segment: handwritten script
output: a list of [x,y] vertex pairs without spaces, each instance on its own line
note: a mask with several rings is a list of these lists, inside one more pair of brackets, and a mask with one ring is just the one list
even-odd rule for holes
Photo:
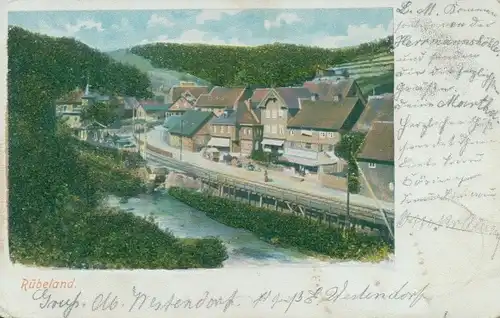
[[[396,69],[395,107],[398,115],[395,123],[396,153],[396,165],[402,176],[398,185],[400,195],[397,200],[405,211],[396,226],[435,230],[442,229],[488,235],[499,237],[496,228],[485,219],[477,215],[482,210],[477,208],[487,202],[497,201],[497,190],[482,168],[488,163],[488,150],[498,147],[499,110],[496,106],[499,92],[495,71],[484,64],[484,60],[499,61],[500,51],[500,41],[498,35],[497,13],[486,5],[482,7],[480,2],[431,2],[424,5],[405,0],[396,10],[401,19],[395,26],[394,46],[397,50]],[[421,212],[418,204],[432,202],[449,204],[451,215],[429,215],[432,211]]]
[[424,286],[417,289],[410,289],[409,282],[404,282],[397,288],[386,293],[377,291],[377,286],[367,285],[358,291],[351,287],[347,279],[342,285],[325,287],[321,286],[308,290],[293,291],[287,294],[271,290],[267,290],[252,296],[245,295],[237,289],[230,292],[225,295],[217,295],[209,291],[201,292],[198,297],[181,297],[174,292],[155,295],[136,286],[132,287],[127,297],[117,295],[111,292],[84,296],[83,290],[68,298],[55,297],[49,289],[38,289],[32,295],[32,299],[37,302],[40,308],[46,310],[55,310],[61,312],[62,317],[66,318],[76,311],[88,309],[93,312],[111,312],[115,311],[130,312],[166,312],[178,309],[197,310],[218,310],[222,312],[228,312],[231,308],[243,306],[255,308],[260,307],[267,307],[274,310],[280,310],[286,313],[295,305],[303,304],[310,305],[331,304],[344,301],[364,301],[369,300],[406,302],[410,308],[414,306],[425,297],[425,292],[429,285]]

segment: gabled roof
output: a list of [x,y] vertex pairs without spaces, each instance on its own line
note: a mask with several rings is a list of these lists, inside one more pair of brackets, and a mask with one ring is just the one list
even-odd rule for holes
[[311,97],[311,93],[310,90],[304,87],[281,87],[275,89],[283,100],[289,109],[295,109],[299,108],[299,98],[306,98]]
[[371,161],[394,162],[394,123],[391,121],[375,121],[372,125],[365,138],[360,151],[357,156],[358,159],[362,161]]
[[195,98],[197,98],[202,94],[206,94],[209,92],[209,88],[206,86],[174,86],[170,89],[169,93],[170,99],[171,102],[175,102],[177,100],[181,97],[183,93],[188,92]]
[[263,107],[264,103],[271,94],[275,93],[279,99],[283,100],[282,101],[288,109],[300,109],[300,104],[299,99],[311,98],[311,92],[307,88],[303,87],[280,87],[276,88],[268,89],[267,93],[261,100],[259,107]]
[[235,88],[221,87],[215,87],[207,94],[201,94],[198,98],[195,104],[196,107],[234,107],[237,102],[246,90],[244,87]]
[[187,137],[191,137],[195,134],[214,116],[213,112],[204,111],[188,110],[181,116],[178,124],[169,129],[170,134],[179,135]]
[[378,121],[392,121],[394,114],[394,94],[387,94],[385,95],[373,96],[369,96],[367,104],[362,114],[353,129],[354,131],[368,132],[373,122]]
[[226,110],[222,116],[215,118],[211,121],[211,124],[216,125],[234,125],[238,124],[243,125],[254,125],[259,124],[259,120],[257,115],[252,111],[250,102],[244,101],[240,101],[237,105],[236,110]]
[[310,129],[340,130],[344,125],[348,117],[351,113],[354,107],[359,100],[357,97],[349,97],[339,102],[327,101],[319,100],[321,101],[303,100],[302,103],[302,108],[288,123],[288,127]]
[[124,108],[127,109],[135,109],[139,107],[140,105],[136,98],[134,97],[125,97],[124,100]]
[[355,81],[353,78],[349,78],[345,79],[341,79],[337,81],[314,82],[312,81],[304,83],[304,87],[308,88],[311,93],[317,94],[320,100],[333,100],[336,96],[340,96],[344,98],[347,96],[352,86],[354,85]]
[[267,94],[270,89],[268,88],[259,88],[255,89],[252,95],[251,100],[254,103],[260,103],[264,98]]

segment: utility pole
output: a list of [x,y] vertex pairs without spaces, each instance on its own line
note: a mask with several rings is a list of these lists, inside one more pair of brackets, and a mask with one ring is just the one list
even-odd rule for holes
[[181,119],[180,122],[180,157],[179,157],[181,162],[182,160],[183,143],[183,126],[184,120]]
[[346,221],[348,229],[350,229],[350,191],[349,187],[350,181],[349,162],[348,164],[347,181],[347,198]]

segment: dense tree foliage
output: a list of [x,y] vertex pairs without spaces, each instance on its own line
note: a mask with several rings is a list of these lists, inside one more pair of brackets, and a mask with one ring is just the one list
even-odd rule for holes
[[359,151],[365,137],[365,134],[358,132],[350,132],[343,134],[341,139],[335,146],[335,152],[336,156],[340,157],[348,162],[348,170],[349,178],[348,191],[351,193],[359,193],[360,190],[359,173],[358,167],[356,163],[356,156]]
[[9,240],[11,255],[15,261],[51,266],[60,266],[110,268],[164,268],[219,267],[227,257],[225,248],[219,239],[209,239],[191,242],[178,239],[142,218],[107,208],[103,204],[103,199],[109,194],[124,196],[136,195],[144,190],[139,178],[126,165],[137,161],[136,155],[105,149],[99,149],[76,140],[66,126],[58,123],[55,112],[55,100],[76,87],[84,85],[87,76],[93,79],[92,84],[104,92],[141,96],[148,96],[147,77],[134,68],[113,62],[104,54],[92,49],[73,39],[58,39],[31,33],[19,28],[10,28],[8,42],[8,73],[9,199]]
[[392,46],[392,36],[378,41],[362,44],[358,46],[338,49],[328,49],[279,43],[254,47],[240,47],[194,44],[156,43],[132,48],[132,52],[149,60],[156,67],[170,69],[189,73],[220,86],[246,85],[267,86],[289,86],[300,85],[305,81],[313,78],[317,69],[365,58],[380,53],[389,53]]
[[385,243],[380,238],[354,232],[347,234],[339,228],[331,227],[319,222],[312,222],[304,218],[289,214],[282,214],[272,210],[252,206],[227,199],[185,189],[173,187],[168,190],[170,195],[195,208],[205,212],[207,216],[231,227],[245,229],[272,244],[287,247],[294,247],[306,252],[318,253],[338,259],[370,260],[379,261],[387,257],[392,248],[390,244]]
[[90,105],[82,110],[81,116],[81,120],[86,121],[96,121],[106,126],[111,124],[117,120],[119,116],[118,115],[118,106],[113,103],[104,103],[98,102]]

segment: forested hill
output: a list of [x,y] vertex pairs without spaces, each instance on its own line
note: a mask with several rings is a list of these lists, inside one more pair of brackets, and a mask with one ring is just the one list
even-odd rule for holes
[[174,70],[188,73],[204,79],[215,85],[226,86],[240,85],[265,86],[289,86],[300,85],[305,81],[313,78],[318,67],[325,68],[341,64],[364,60],[369,60],[371,56],[392,55],[392,36],[384,39],[351,47],[335,49],[328,49],[279,43],[252,47],[218,46],[219,45],[159,43],[133,47],[131,52],[143,57],[150,61],[154,67]]
[[55,98],[73,89],[77,86],[84,87],[89,77],[92,88],[110,94],[117,94],[141,97],[150,96],[149,89],[150,84],[147,75],[131,65],[126,65],[115,61],[107,55],[76,40],[68,38],[56,38],[30,32],[18,27],[10,27],[8,35],[9,70],[9,81],[26,80],[28,76],[35,76],[42,82],[38,85],[44,85],[48,89],[47,94]]

